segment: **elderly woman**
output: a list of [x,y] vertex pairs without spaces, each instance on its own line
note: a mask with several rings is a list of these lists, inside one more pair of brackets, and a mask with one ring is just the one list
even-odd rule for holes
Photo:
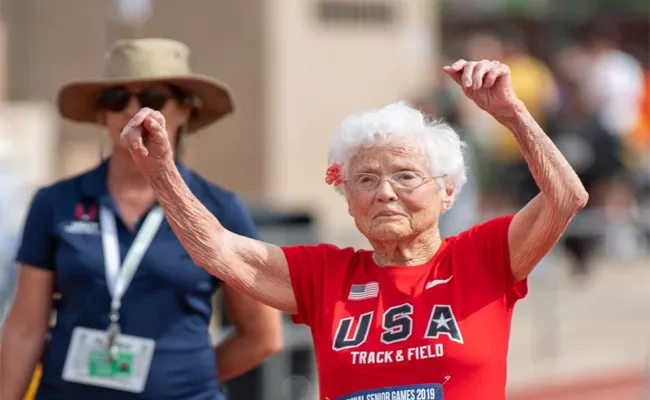
[[[280,313],[233,289],[232,285],[222,286],[227,310],[235,332],[213,349],[208,329],[212,311],[211,298],[222,282],[195,266],[171,229],[156,201],[154,190],[119,139],[121,131],[141,107],[150,107],[167,120],[168,139],[175,143],[168,154],[185,186],[207,213],[220,220],[226,228],[252,240],[257,236],[251,219],[236,195],[215,185],[183,166],[174,151],[181,137],[215,122],[233,110],[228,89],[218,81],[189,71],[189,49],[182,43],[164,39],[142,39],[117,42],[107,55],[104,78],[72,83],[61,88],[58,103],[62,116],[74,121],[104,125],[114,148],[111,156],[90,171],[38,190],[31,205],[17,259],[21,264],[16,296],[2,335],[0,398],[4,400],[22,400],[37,362],[42,361],[42,376],[36,400],[141,399],[224,400],[220,383],[253,368],[282,347]],[[56,323],[46,340],[51,309],[56,310]],[[61,294],[53,306],[53,293]]]
[[515,215],[501,217],[481,224],[452,238],[441,239],[438,229],[439,216],[449,209],[466,179],[461,142],[450,126],[426,122],[418,111],[400,103],[345,119],[331,145],[327,181],[344,195],[357,227],[369,239],[374,251],[343,249],[330,245],[280,247],[246,238],[231,232],[190,193],[175,165],[163,115],[148,109],[140,110],[121,134],[139,168],[149,180],[174,230],[197,265],[264,303],[293,315],[294,321],[307,324],[311,329],[318,363],[321,399],[441,399],[505,399],[506,362],[513,305],[527,293],[526,279],[537,263],[553,248],[573,216],[586,204],[588,196],[577,176],[512,91],[508,67],[498,62],[469,62],[461,60],[443,70],[461,86],[468,97],[512,131],[542,192]]

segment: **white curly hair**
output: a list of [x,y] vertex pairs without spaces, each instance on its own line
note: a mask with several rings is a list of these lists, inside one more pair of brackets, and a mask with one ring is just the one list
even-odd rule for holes
[[[420,111],[401,101],[381,108],[350,115],[343,120],[329,145],[328,164],[331,166],[337,164],[341,166],[341,178],[346,179],[350,160],[360,148],[371,146],[379,140],[386,139],[398,138],[421,148],[425,151],[428,156],[430,163],[429,167],[431,176],[444,175],[448,177],[445,181],[448,185],[452,185],[458,194],[467,180],[466,169],[464,158],[465,144],[451,126],[440,121],[428,121]],[[336,190],[345,195],[342,185],[338,185]]]

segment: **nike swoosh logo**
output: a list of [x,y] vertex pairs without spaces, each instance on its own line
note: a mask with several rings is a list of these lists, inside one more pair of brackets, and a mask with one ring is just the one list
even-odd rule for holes
[[438,279],[429,281],[425,286],[425,290],[430,289],[434,287],[439,285],[448,283],[453,277],[453,275],[452,274],[449,278],[442,280]]

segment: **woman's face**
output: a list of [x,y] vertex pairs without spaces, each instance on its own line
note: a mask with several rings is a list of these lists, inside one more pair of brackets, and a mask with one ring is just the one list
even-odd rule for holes
[[350,215],[355,219],[356,226],[370,241],[387,241],[411,238],[431,229],[437,229],[439,216],[453,203],[453,189],[441,190],[445,177],[437,178],[431,177],[428,156],[422,149],[399,140],[380,141],[372,146],[361,148],[350,161],[347,178],[345,182]]
[[165,118],[167,131],[171,142],[174,143],[179,127],[185,125],[190,115],[190,107],[180,101],[169,86],[158,84],[129,84],[129,85],[110,88],[104,91],[100,97],[100,106],[104,111],[105,123],[108,129],[110,139],[116,149],[123,146],[120,140],[120,135],[124,127],[129,121],[141,108],[146,106],[159,110]]

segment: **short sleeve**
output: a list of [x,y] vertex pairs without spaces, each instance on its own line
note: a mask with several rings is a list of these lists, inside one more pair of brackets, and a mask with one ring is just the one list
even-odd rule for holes
[[31,202],[27,216],[23,227],[22,238],[16,259],[18,263],[30,265],[39,268],[53,271],[54,267],[55,239],[53,230],[52,199],[48,199],[48,189],[40,189],[36,193]]
[[220,218],[220,221],[226,229],[239,235],[255,239],[258,239],[258,233],[252,217],[238,196],[231,194],[228,207],[227,207],[225,215]]
[[322,310],[323,302],[322,290],[326,284],[323,273],[325,264],[331,265],[334,272],[336,260],[329,260],[335,251],[339,249],[331,245],[321,244],[319,245],[312,245],[288,246],[282,247],[286,257],[288,264],[292,286],[296,300],[298,313],[291,316],[294,323],[299,324],[304,324],[313,327],[315,310]]
[[489,274],[493,277],[496,284],[500,285],[504,285],[506,298],[509,307],[514,305],[516,301],[525,297],[528,291],[527,278],[515,282],[512,273],[508,240],[508,230],[515,215],[508,215],[493,219],[478,225],[470,230],[470,234],[473,240],[477,241],[483,255],[486,266],[490,269]]

